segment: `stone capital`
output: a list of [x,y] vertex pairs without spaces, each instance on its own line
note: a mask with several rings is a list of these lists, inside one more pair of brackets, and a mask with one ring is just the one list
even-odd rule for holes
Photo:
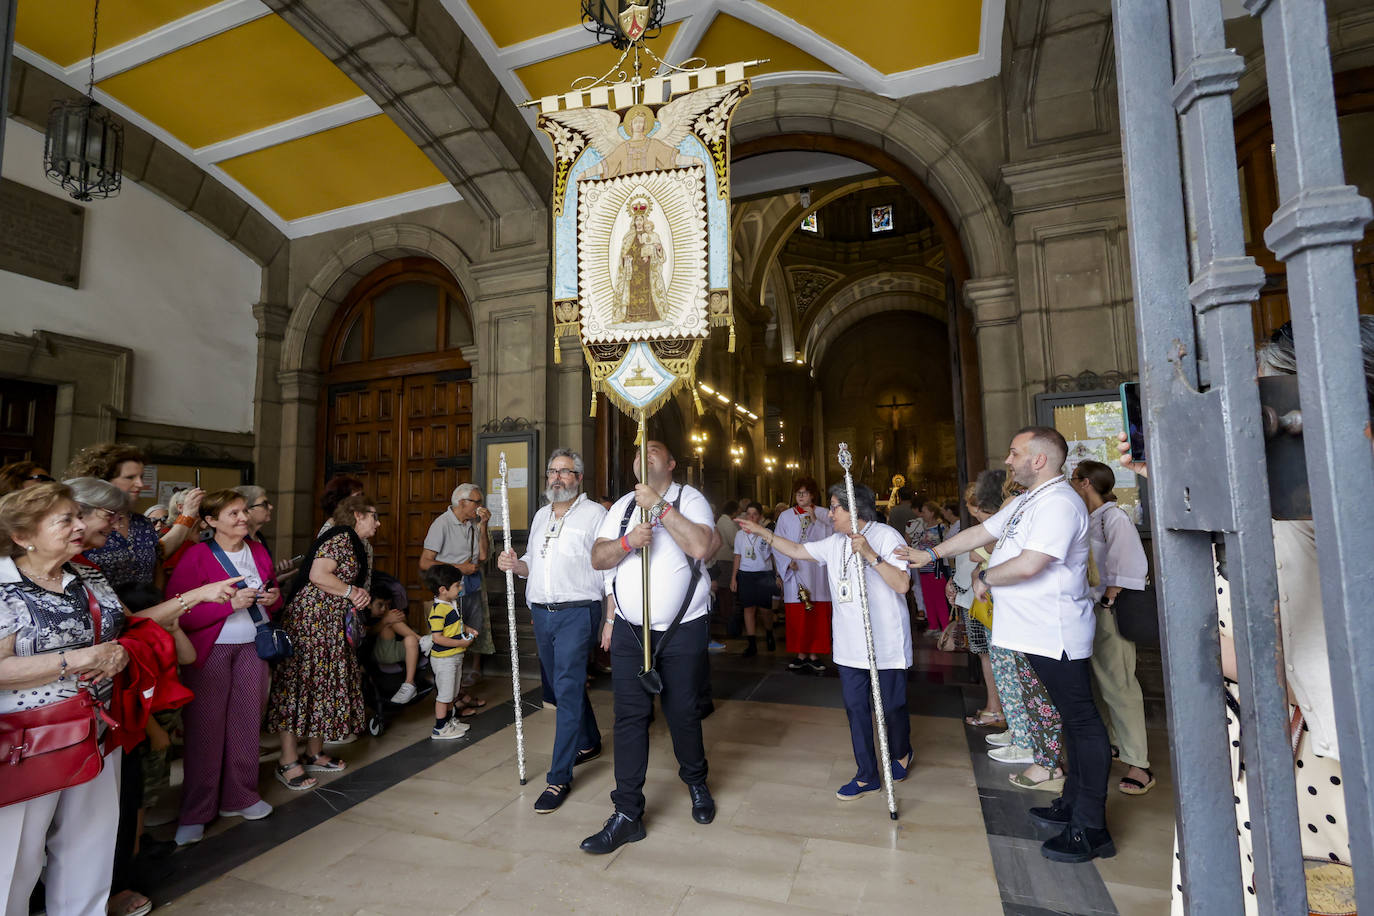
[[288,306],[275,303],[259,302],[252,305],[252,312],[258,323],[257,336],[261,339],[281,340],[284,336],[290,317],[291,311]]
[[1090,150],[1080,153],[1012,163],[1002,166],[999,185],[1009,200],[1009,209],[1013,215],[1091,200],[1124,197],[1124,169],[1120,146],[1112,146]]
[[966,281],[962,293],[965,304],[973,314],[977,327],[1014,321],[1019,311],[1015,280],[1010,275]]
[[277,378],[281,388],[282,402],[299,401],[313,403],[318,402],[322,378],[319,372],[303,369],[278,371]]

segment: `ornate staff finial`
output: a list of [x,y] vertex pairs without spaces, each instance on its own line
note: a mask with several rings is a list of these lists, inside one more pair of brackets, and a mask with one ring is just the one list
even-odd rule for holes
[[508,469],[507,466],[506,453],[502,451],[499,458],[499,473],[504,478],[507,474]]
[[838,447],[838,461],[841,467],[846,470],[850,469],[852,465],[852,456],[849,450],[847,443],[841,442]]

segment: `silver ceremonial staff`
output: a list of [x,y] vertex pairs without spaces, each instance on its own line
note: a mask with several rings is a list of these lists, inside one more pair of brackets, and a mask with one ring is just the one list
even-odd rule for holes
[[[893,787],[888,739],[880,686],[872,624],[866,586],[866,561],[859,556],[858,592],[865,635],[872,699],[879,743],[879,765],[886,795],[890,818],[895,821],[898,817]],[[838,460],[843,470],[852,533],[856,535],[860,533],[859,519],[856,510],[853,478],[851,472],[852,456],[846,443],[840,442],[838,452]]]
[[[506,570],[505,574],[513,699],[519,780],[521,785],[527,784],[522,703],[515,605],[514,570]],[[511,551],[509,486],[506,455],[504,451],[500,453],[499,466],[502,496],[502,525],[505,551]]]

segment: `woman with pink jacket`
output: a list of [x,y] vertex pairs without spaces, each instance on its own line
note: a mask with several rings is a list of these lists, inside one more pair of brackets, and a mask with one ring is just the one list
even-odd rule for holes
[[206,494],[199,511],[214,533],[213,539],[190,547],[173,571],[168,584],[168,596],[178,596],[204,583],[223,580],[235,574],[245,577],[230,602],[196,604],[181,619],[180,624],[197,651],[195,663],[183,669],[182,680],[196,695],[184,710],[185,752],[182,806],[176,840],[180,846],[200,841],[206,824],[216,816],[240,816],[250,820],[265,818],[273,808],[258,795],[259,733],[268,680],[268,664],[257,656],[255,615],[264,620],[281,607],[281,594],[273,579],[273,563],[266,549],[248,537],[249,521],[244,499],[231,489]]

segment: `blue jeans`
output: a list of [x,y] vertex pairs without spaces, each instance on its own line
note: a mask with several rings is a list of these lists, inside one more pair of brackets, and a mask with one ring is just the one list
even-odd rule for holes
[[601,746],[601,737],[586,689],[587,665],[594,635],[598,633],[602,607],[601,601],[551,611],[539,603],[530,605],[538,652],[543,670],[551,687],[557,708],[555,741],[547,780],[549,784],[570,784],[577,751]]

